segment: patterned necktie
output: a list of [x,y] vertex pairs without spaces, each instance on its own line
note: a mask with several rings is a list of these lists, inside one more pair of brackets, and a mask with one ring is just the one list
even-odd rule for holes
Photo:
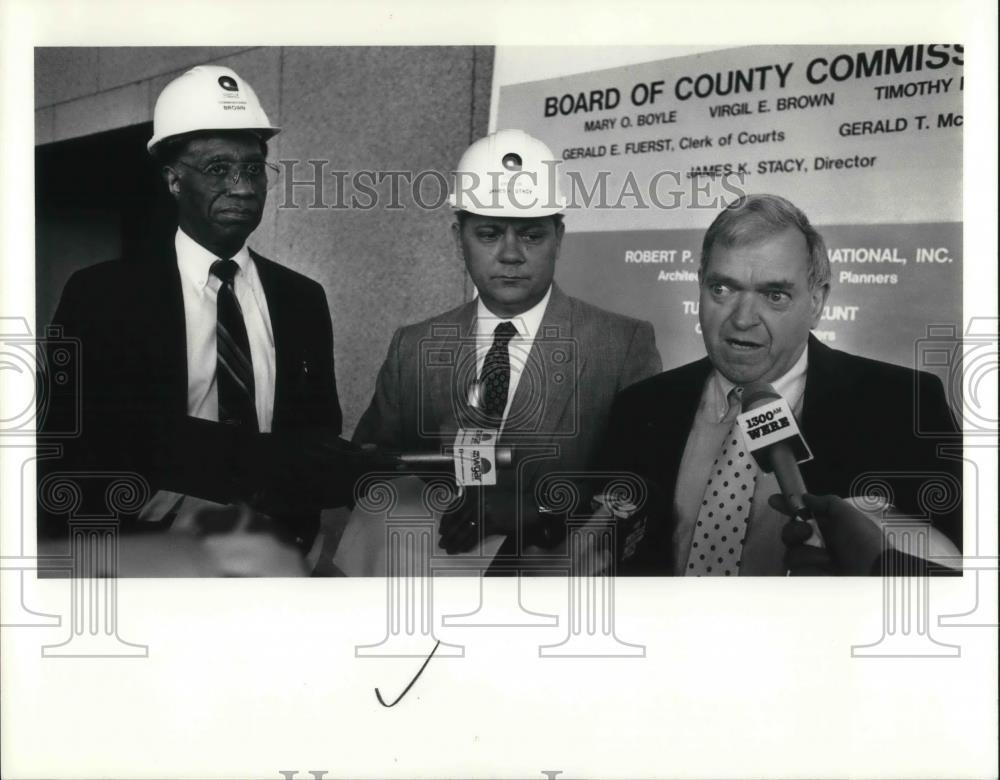
[[696,523],[685,574],[691,576],[732,576],[738,574],[742,561],[743,545],[749,521],[751,502],[754,494],[757,472],[736,421],[740,408],[741,387],[733,387],[728,396],[729,407],[722,422],[732,422],[710,473]]
[[486,355],[480,378],[480,384],[482,396],[482,410],[485,415],[498,422],[502,419],[507,403],[510,380],[510,363],[508,349],[509,342],[518,333],[512,322],[502,322],[495,327],[493,343]]
[[259,430],[256,412],[254,377],[250,347],[245,323],[234,289],[234,278],[240,267],[233,259],[215,261],[209,270],[222,282],[217,295],[217,362],[218,418],[221,423],[245,426],[254,430]]

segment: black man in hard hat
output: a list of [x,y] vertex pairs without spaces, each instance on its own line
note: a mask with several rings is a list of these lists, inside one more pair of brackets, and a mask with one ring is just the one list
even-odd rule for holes
[[232,516],[263,518],[282,540],[308,551],[317,534],[320,507],[344,503],[350,497],[357,449],[339,439],[342,420],[335,379],[332,326],[324,289],[316,282],[251,250],[246,243],[260,222],[275,167],[267,162],[267,140],[277,133],[251,86],[229,67],[199,65],[167,84],[154,108],[154,133],[147,146],[177,207],[177,231],[149,256],[106,262],[78,271],[66,284],[54,321],[67,337],[80,339],[83,380],[79,397],[57,397],[52,416],[66,414],[77,403],[82,413],[82,437],[68,443],[65,464],[87,471],[132,471],[147,479],[152,497],[132,517],[134,529],[165,528],[181,532],[197,518],[226,516],[219,506],[241,506]]
[[503,130],[476,141],[464,152],[456,172],[453,232],[457,250],[479,294],[475,299],[423,322],[396,330],[369,406],[355,430],[354,441],[405,450],[433,450],[452,443],[457,430],[488,430],[501,446],[515,449],[513,468],[496,472],[497,484],[466,492],[467,500],[440,519],[439,548],[448,553],[482,552],[481,566],[492,556],[491,572],[521,567],[535,551],[542,556],[564,542],[566,508],[546,499],[545,479],[581,474],[593,459],[615,393],[661,370],[661,362],[651,324],[595,307],[562,292],[553,280],[564,231],[563,202],[550,148],[521,130]]

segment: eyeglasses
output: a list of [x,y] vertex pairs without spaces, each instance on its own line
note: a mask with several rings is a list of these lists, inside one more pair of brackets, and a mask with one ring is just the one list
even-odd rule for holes
[[266,186],[268,190],[277,182],[280,169],[274,164],[264,161],[248,161],[244,162],[214,161],[201,168],[190,164],[179,159],[175,162],[194,171],[209,180],[215,189],[222,189],[228,186],[237,184],[242,177],[256,187]]

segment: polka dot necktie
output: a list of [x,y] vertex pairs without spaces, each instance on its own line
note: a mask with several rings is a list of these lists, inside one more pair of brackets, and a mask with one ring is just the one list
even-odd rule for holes
[[685,574],[692,576],[737,576],[741,568],[743,545],[749,521],[751,505],[756,483],[757,471],[736,420],[740,410],[740,398],[743,388],[735,386],[728,396],[729,407],[723,421],[732,423],[711,470],[695,526]]
[[484,360],[480,381],[483,413],[492,419],[498,421],[502,420],[506,408],[510,381],[510,362],[508,350],[508,344],[517,333],[515,326],[510,322],[501,322],[494,330],[494,340]]
[[257,431],[258,423],[256,412],[254,377],[249,341],[243,316],[234,289],[234,279],[239,267],[233,259],[215,261],[209,270],[222,282],[217,295],[217,364],[216,375],[218,395],[218,418],[221,423],[244,426]]

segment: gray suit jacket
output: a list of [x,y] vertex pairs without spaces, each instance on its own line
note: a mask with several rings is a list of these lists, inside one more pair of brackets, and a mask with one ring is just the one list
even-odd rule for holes
[[[498,484],[524,492],[531,489],[541,476],[555,472],[578,473],[588,469],[603,438],[613,398],[621,390],[662,370],[651,324],[598,308],[567,295],[553,284],[550,300],[518,385],[499,444],[514,446],[523,461],[510,473],[500,473]],[[354,434],[354,441],[410,451],[435,451],[452,442],[456,428],[473,426],[476,418],[467,403],[470,385],[477,379],[474,333],[477,302],[473,300],[455,309],[396,331],[377,379],[375,393]]]

